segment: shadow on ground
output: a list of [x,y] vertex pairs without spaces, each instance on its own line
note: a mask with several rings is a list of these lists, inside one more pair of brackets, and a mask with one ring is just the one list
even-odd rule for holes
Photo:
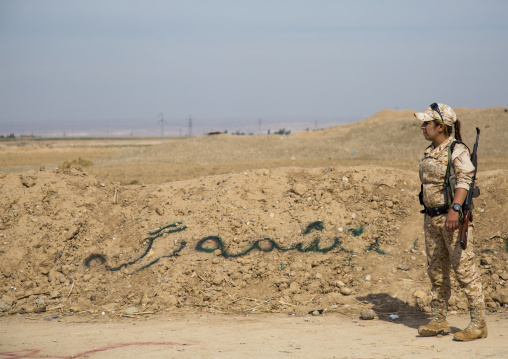
[[379,319],[396,324],[401,324],[411,328],[417,329],[421,325],[428,323],[429,315],[423,312],[418,308],[410,305],[405,302],[386,293],[371,293],[365,296],[359,296],[355,298],[361,301],[373,304],[372,308]]

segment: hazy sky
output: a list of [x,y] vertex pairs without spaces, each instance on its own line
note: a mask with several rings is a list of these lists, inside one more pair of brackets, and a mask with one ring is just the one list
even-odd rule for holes
[[155,123],[160,112],[170,124],[190,118],[211,122],[224,119],[251,122],[255,120],[367,117],[385,108],[422,110],[435,100],[456,107],[480,108],[508,105],[508,1],[470,0],[410,1],[362,0],[348,1],[250,0],[104,0],[88,1],[58,0],[0,0],[0,134],[7,132],[17,125],[65,126],[147,119]]

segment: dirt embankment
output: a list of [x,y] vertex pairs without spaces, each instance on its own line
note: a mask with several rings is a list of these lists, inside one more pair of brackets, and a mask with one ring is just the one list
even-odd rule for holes
[[[122,185],[104,180],[76,169],[1,173],[0,178],[0,260],[1,264],[0,295],[5,313],[17,313],[42,309],[97,314],[104,312],[121,313],[125,308],[136,307],[143,312],[202,309],[220,312],[244,312],[255,311],[300,313],[316,310],[348,312],[370,307],[381,313],[428,310],[428,287],[420,210],[416,197],[419,187],[417,172],[372,166],[309,169],[293,168],[248,171],[156,185]],[[508,239],[506,194],[508,190],[507,171],[480,172],[478,183],[483,191],[476,203],[475,230],[476,261],[484,284],[488,307],[494,311],[507,303]],[[456,290],[451,301],[452,310],[466,310],[466,302],[460,290]]]
[[[411,112],[386,110],[357,123],[314,132],[297,133],[286,136],[238,136],[224,135],[174,139],[157,145],[143,141],[142,146],[88,149],[98,159],[84,172],[77,169],[55,169],[28,147],[17,153],[15,146],[1,145],[2,165],[0,179],[0,310],[3,314],[45,310],[96,314],[115,313],[134,307],[143,312],[198,309],[229,313],[256,311],[294,313],[322,310],[348,312],[371,306],[380,314],[406,311],[419,312],[428,310],[428,286],[422,222],[416,195],[420,187],[416,170],[423,150],[427,145]],[[508,304],[508,259],[507,148],[508,114],[502,107],[483,110],[457,109],[465,142],[472,148],[476,126],[481,128],[478,183],[483,194],[476,200],[474,241],[477,263],[485,289],[487,306],[494,311]],[[455,290],[450,302],[452,310],[466,310],[465,298],[454,282]],[[46,164],[47,171],[16,169],[10,158],[23,158],[35,168]],[[44,147],[53,162],[63,154]],[[135,180],[146,185],[124,185]],[[74,147],[70,153],[75,156],[80,150]],[[33,152],[33,163],[27,161]],[[76,157],[62,159],[71,162]]]

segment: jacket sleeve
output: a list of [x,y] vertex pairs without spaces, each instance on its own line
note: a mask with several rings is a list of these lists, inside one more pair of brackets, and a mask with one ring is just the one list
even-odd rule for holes
[[456,188],[461,188],[469,190],[472,179],[474,174],[475,168],[471,161],[469,152],[466,146],[458,143],[455,147],[451,157],[452,162],[454,166],[456,175]]

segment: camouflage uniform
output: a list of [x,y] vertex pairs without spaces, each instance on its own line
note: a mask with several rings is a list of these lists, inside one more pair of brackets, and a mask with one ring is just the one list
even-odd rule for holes
[[[462,219],[459,224],[459,229],[453,232],[447,232],[445,227],[446,213],[435,217],[425,215],[424,226],[428,267],[428,273],[432,283],[431,296],[433,302],[446,304],[451,294],[451,281],[450,272],[452,267],[460,285],[464,290],[470,308],[482,306],[484,299],[481,282],[474,263],[473,240],[473,230],[471,222],[468,233],[468,245],[466,250],[462,250],[459,243],[459,236]],[[448,159],[448,147],[455,139],[451,136],[437,148],[432,145],[427,148],[419,167],[420,179],[423,185],[423,199],[426,207],[437,207],[445,205],[443,186]],[[468,149],[464,145],[456,143],[451,159],[455,168],[457,181],[456,188],[463,188],[468,190],[474,173],[474,167],[470,161]]]

